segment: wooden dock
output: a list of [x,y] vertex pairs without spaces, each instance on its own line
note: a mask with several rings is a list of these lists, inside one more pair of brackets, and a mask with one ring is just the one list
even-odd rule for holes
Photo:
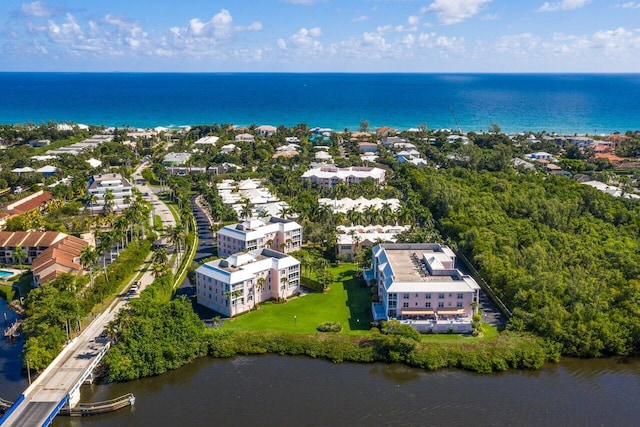
[[22,320],[21,319],[14,321],[14,323],[9,327],[5,328],[4,333],[5,340],[6,339],[12,339],[17,338],[20,334],[19,330],[21,326],[22,322]]
[[0,413],[3,413],[13,406],[13,402],[0,398]]
[[101,414],[115,411],[126,407],[131,406],[135,403],[135,396],[131,393],[125,395],[111,400],[92,403],[80,403],[76,406],[72,408],[64,407],[60,410],[60,415],[72,416],[73,417],[87,416]]

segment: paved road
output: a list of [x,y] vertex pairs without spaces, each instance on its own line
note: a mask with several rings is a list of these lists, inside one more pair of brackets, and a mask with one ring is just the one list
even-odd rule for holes
[[[162,222],[163,230],[167,230],[168,227],[176,227],[176,222],[167,205],[157,196],[156,191],[160,191],[145,184],[135,184],[136,188],[143,194],[143,199],[151,204],[152,207],[151,218],[155,215],[160,215]],[[143,162],[138,167],[133,174],[134,183],[137,179],[142,179],[142,171],[150,166],[148,162]]]
[[[191,200],[193,212],[195,217],[198,230],[198,237],[199,239],[194,262],[199,263],[208,258],[216,254],[214,234],[211,228],[211,220],[207,214],[199,204],[195,197]],[[184,295],[191,299],[194,311],[203,319],[211,319],[218,314],[196,303],[195,292],[195,288],[186,277],[177,291],[177,295]]]
[[[124,294],[115,299],[107,310],[93,320],[85,330],[65,347],[54,361],[25,391],[25,401],[6,419],[2,419],[2,427],[17,426],[40,426],[78,382],[104,348],[108,345],[108,341],[99,337],[107,323],[114,319],[120,309],[127,304],[132,295]],[[142,275],[141,283],[147,285],[152,279],[150,271]]]
[[[127,304],[130,298],[135,298],[148,285],[153,282],[153,276],[151,270],[145,270],[143,275],[138,279],[139,291],[135,294],[125,292],[114,301],[107,310],[93,320],[87,328],[77,337],[68,344],[54,361],[33,383],[25,392],[25,400],[10,416],[2,420],[2,426],[40,426],[78,382],[82,376],[108,344],[107,340],[98,338],[104,330],[106,324],[113,320],[121,308]],[[154,208],[154,213],[161,216],[164,228],[177,225],[173,216],[167,207],[147,185],[135,185],[142,192],[144,199],[150,202]],[[141,176],[141,171],[149,165],[144,163],[139,166],[134,174],[134,179]]]

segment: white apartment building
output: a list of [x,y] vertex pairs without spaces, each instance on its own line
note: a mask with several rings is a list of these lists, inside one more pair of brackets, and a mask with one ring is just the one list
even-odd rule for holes
[[247,250],[249,251],[257,249],[268,248],[285,253],[289,253],[300,249],[302,244],[302,226],[294,221],[275,217],[271,217],[267,219],[252,219],[236,224],[226,226],[217,231],[218,254],[221,258],[227,256]]
[[285,299],[300,293],[300,262],[289,255],[269,249],[264,248],[242,253],[235,254],[225,259],[221,259],[206,263],[196,270],[196,294],[198,303],[229,318],[252,309],[258,304],[271,298],[280,299]]
[[398,319],[421,332],[452,332],[463,333],[472,331],[472,319],[479,296],[480,287],[472,277],[461,273],[455,266],[455,254],[448,246],[430,243],[406,244],[391,244],[377,244],[372,250],[372,270],[364,272],[367,282],[378,288],[379,301],[372,304],[374,320]]
[[338,233],[336,245],[336,251],[338,255],[343,255],[350,260],[358,253],[362,250],[369,250],[374,244],[384,242],[396,243],[396,236],[400,233],[410,230],[411,226],[393,225],[371,225],[367,226],[358,225],[354,226],[339,226],[336,228]]
[[94,175],[89,181],[88,186],[88,192],[90,196],[95,196],[95,201],[90,206],[92,213],[99,213],[104,211],[105,197],[108,191],[112,192],[114,197],[112,201],[113,203],[112,207],[114,211],[120,211],[126,209],[129,205],[133,197],[132,191],[133,187],[131,183],[120,174],[111,173],[107,174]]
[[324,166],[313,168],[303,173],[302,180],[316,184],[325,188],[331,188],[340,183],[348,185],[361,182],[365,180],[373,180],[377,186],[385,181],[385,170],[375,167],[356,167],[340,168],[333,166]]

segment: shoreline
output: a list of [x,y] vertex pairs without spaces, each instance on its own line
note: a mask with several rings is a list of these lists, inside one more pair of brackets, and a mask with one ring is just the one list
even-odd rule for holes
[[[300,124],[306,124],[310,130],[315,128],[331,130],[333,133],[340,134],[346,131],[351,133],[360,132],[358,124],[344,127],[336,126],[313,126],[305,121],[294,121],[289,124],[269,122],[238,123],[233,121],[223,121],[203,123],[179,124],[171,123],[167,125],[146,123],[142,124],[117,124],[117,122],[96,124],[82,121],[66,120],[43,119],[38,122],[32,121],[0,122],[0,126],[41,126],[50,123],[84,126],[122,129],[126,128],[137,131],[151,131],[159,128],[161,132],[165,129],[170,132],[188,129],[198,126],[207,126],[227,124],[232,125],[237,128],[248,128],[252,126],[271,125],[278,127],[282,126],[288,129],[293,128]],[[602,137],[617,134],[623,134],[640,131],[640,122],[638,129],[603,129],[594,133],[585,130],[575,131],[556,131],[549,128],[518,130],[506,129],[501,126],[501,133],[507,135],[543,134],[561,136],[581,136]],[[461,134],[465,135],[471,133],[481,134],[488,133],[488,129],[482,129],[456,130],[452,127],[441,127],[433,128],[429,127],[427,131],[431,133],[436,132],[447,132],[451,134]],[[376,128],[389,127],[395,129],[399,134],[405,132],[415,132],[421,124],[409,127],[405,125],[383,124],[370,123],[369,133],[374,134]]]

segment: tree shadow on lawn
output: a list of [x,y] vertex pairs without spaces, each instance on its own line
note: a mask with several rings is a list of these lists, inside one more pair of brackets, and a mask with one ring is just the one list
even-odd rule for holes
[[[350,279],[343,281],[344,288],[347,293],[347,299],[346,303],[350,311],[349,326],[352,331],[361,330],[366,331],[370,329],[371,315],[371,292],[369,287],[367,287],[362,279],[357,279],[350,275]],[[347,276],[346,272],[343,276]]]

